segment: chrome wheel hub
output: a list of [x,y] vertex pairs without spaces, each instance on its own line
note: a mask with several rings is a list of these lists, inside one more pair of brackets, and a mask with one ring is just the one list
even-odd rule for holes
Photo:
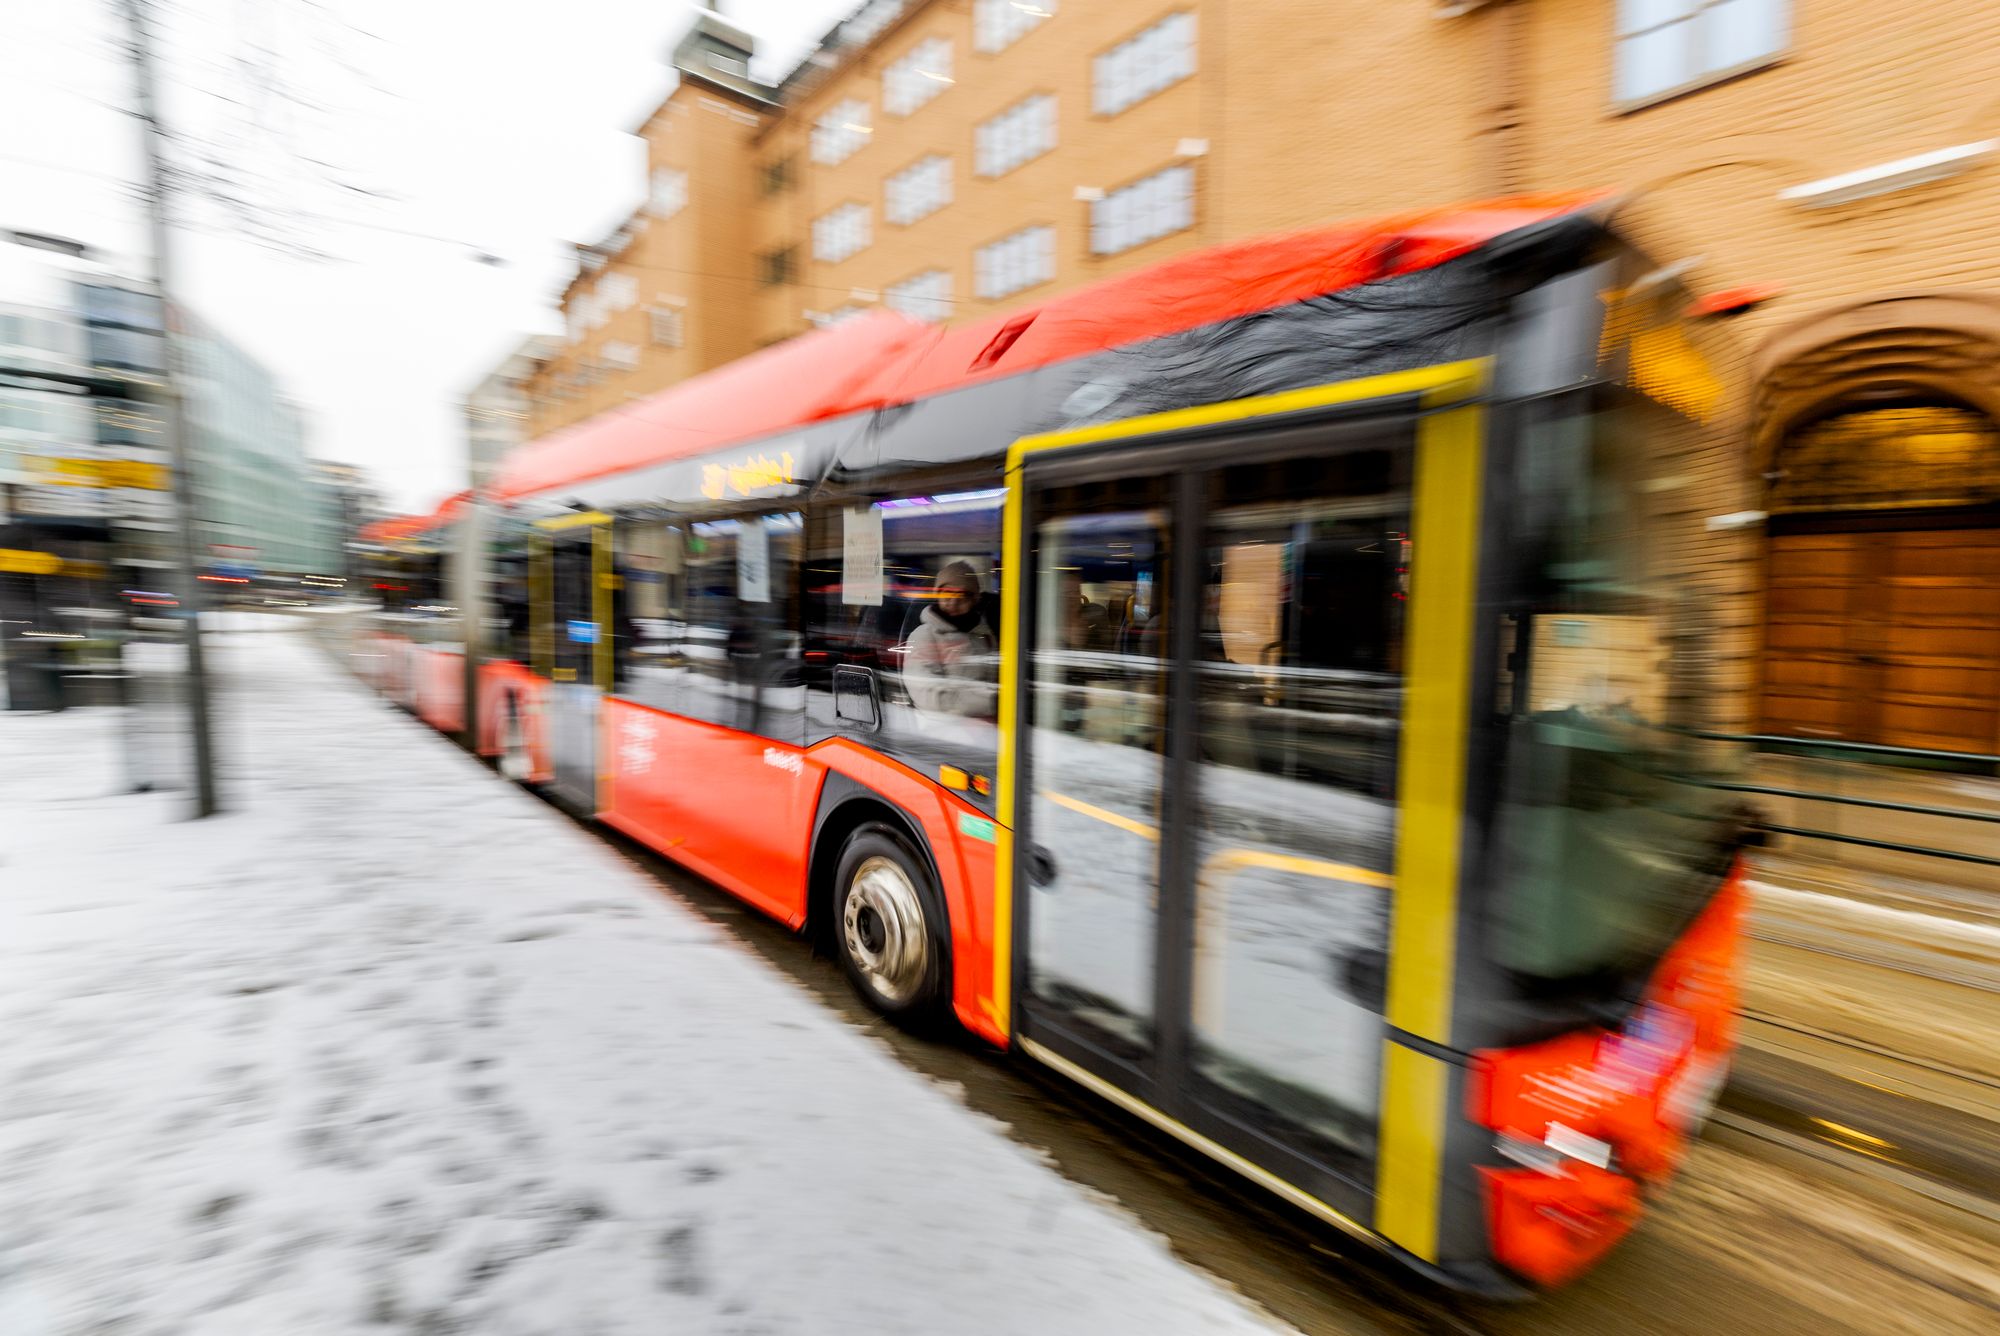
[[919,895],[903,869],[892,859],[874,856],[864,861],[853,875],[843,909],[842,930],[846,952],[873,991],[888,1005],[898,1005],[912,997],[925,978],[930,947]]

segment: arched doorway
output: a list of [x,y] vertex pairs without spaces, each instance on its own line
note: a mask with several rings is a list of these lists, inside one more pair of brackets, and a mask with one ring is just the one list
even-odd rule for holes
[[1847,365],[1817,404],[1790,419],[1772,440],[1767,457],[1768,558],[1761,725],[1767,733],[1959,752],[2000,753],[2000,424],[1990,412],[1939,386],[1942,376],[1923,372],[1911,340],[1874,335],[1859,358],[1854,349],[1822,348],[1822,358]]

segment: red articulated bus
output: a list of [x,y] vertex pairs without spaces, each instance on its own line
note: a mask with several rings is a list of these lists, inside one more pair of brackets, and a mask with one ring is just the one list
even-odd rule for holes
[[[972,1032],[1053,1068],[1284,1198],[1448,1283],[1480,1290],[1561,1283],[1604,1254],[1671,1174],[1727,1067],[1737,983],[1741,820],[1695,778],[1726,760],[1709,751],[1704,527],[1675,490],[1720,444],[1710,424],[1723,388],[1672,272],[1649,267],[1583,196],[1517,199],[1219,246],[950,329],[879,313],[790,341],[524,447],[456,527],[488,588],[478,747],[559,800],[659,850],[836,952],[863,998],[894,1017],[947,1011]],[[458,717],[447,648],[403,626],[409,663],[388,676],[439,727]],[[398,615],[423,617],[430,587],[399,590]]]

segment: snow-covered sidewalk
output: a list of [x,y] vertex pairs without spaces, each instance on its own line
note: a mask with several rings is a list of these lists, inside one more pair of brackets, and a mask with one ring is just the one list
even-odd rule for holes
[[1066,1179],[831,1013],[570,823],[368,696],[296,634],[216,635],[229,815],[204,823],[180,821],[180,795],[120,795],[116,715],[104,710],[0,718],[0,1331],[10,1336],[345,1333],[735,1333],[1150,1332],[1269,1330],[1268,1320],[1172,1256],[1161,1241]]

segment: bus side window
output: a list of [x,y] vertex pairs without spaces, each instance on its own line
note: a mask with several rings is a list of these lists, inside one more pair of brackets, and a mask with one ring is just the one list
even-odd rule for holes
[[682,642],[685,667],[680,676],[680,712],[695,718],[797,745],[803,740],[803,684],[799,669],[796,604],[802,523],[796,512],[696,522],[688,527],[684,554],[687,612]]
[[[932,776],[953,770],[990,778],[997,754],[997,710],[999,683],[999,602],[1004,580],[1000,559],[1004,489],[940,489],[921,494],[880,497],[865,506],[842,506],[816,516],[808,581],[809,621],[804,670],[813,690],[811,737],[848,734]],[[853,699],[836,709],[832,691],[837,674],[844,694],[872,693],[874,709],[861,709]]]
[[683,646],[685,582],[684,529],[660,519],[618,524],[615,563],[619,585],[613,617],[617,649],[617,690],[627,698],[665,710],[679,709],[679,680],[686,667]]

